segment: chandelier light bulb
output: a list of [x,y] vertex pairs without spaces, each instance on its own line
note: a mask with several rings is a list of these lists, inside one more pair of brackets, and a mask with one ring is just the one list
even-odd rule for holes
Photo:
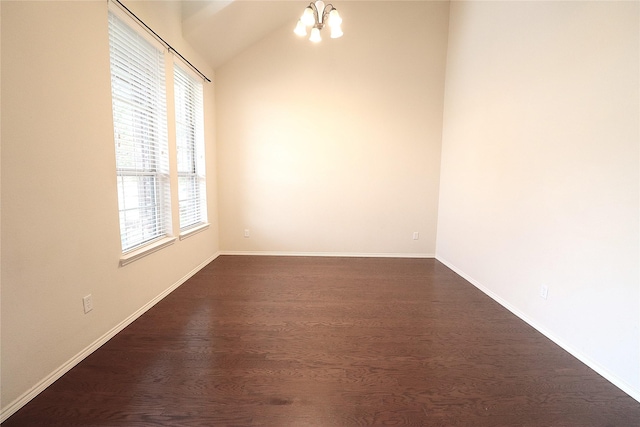
[[304,12],[300,20],[304,25],[309,26],[311,26],[315,24],[315,17],[313,9],[309,6],[305,8]]
[[343,34],[343,32],[340,26],[338,25],[331,27],[331,33],[330,37],[333,38],[338,38],[342,36]]
[[329,15],[329,20],[328,25],[331,27],[338,27],[342,24],[342,19],[336,9],[332,9]]
[[319,28],[315,27],[311,30],[311,32],[309,40],[312,42],[316,43],[321,41],[321,37]]
[[299,36],[306,36],[307,33],[306,26],[302,21],[303,20],[299,20],[295,28],[294,33],[298,35]]

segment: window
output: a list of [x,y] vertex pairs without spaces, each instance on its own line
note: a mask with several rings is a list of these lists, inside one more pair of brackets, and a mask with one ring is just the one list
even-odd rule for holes
[[201,80],[195,78],[178,66],[174,66],[174,78],[177,162],[180,229],[182,231],[207,223],[205,166],[204,151],[203,85]]
[[123,253],[129,252],[171,234],[171,216],[169,171],[167,143],[166,86],[163,49],[159,48],[130,27],[111,10],[109,16],[109,29],[112,99],[116,155],[117,183],[121,240]]

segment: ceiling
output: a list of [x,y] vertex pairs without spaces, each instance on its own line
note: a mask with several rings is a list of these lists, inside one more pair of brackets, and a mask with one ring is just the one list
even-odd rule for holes
[[216,68],[240,52],[269,34],[285,25],[290,25],[292,31],[303,10],[308,4],[308,0],[285,0],[281,1],[267,0],[182,0],[183,36],[204,58],[212,68]]

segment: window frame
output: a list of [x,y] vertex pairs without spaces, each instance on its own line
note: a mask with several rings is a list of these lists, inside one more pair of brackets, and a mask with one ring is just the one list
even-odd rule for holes
[[[125,265],[174,242],[172,218],[171,183],[168,130],[167,83],[166,49],[136,24],[130,17],[118,8],[109,3],[108,30],[109,35],[111,91],[118,194],[118,205],[122,254],[120,265]],[[142,211],[149,208],[152,212],[147,219],[146,225],[154,230],[147,235],[141,230],[126,226],[123,222],[128,211]],[[153,73],[140,70],[143,64],[136,55],[147,49],[153,49],[157,68]],[[126,177],[133,178],[132,183],[138,182],[138,190],[125,194],[125,181]],[[128,52],[119,43],[118,36],[135,44],[134,52]],[[145,178],[151,178],[150,191],[140,200],[140,189],[146,190]],[[139,231],[143,234],[137,239],[127,240],[129,230]],[[133,209],[128,206],[126,199],[135,200]],[[145,92],[145,84],[150,84],[151,92]],[[141,83],[135,89],[133,83]],[[149,83],[150,74],[154,82]],[[129,59],[125,57],[133,53]]]
[[[173,71],[175,124],[176,136],[175,140],[176,150],[176,176],[178,183],[178,203],[180,239],[183,239],[209,227],[207,205],[206,160],[204,129],[204,83],[202,78],[183,66],[177,61],[173,61]],[[195,193],[195,197],[183,198],[180,181],[186,179],[190,180],[191,192]],[[191,207],[187,209],[191,214],[193,221],[183,224],[183,214],[185,199]],[[182,107],[191,112],[190,117],[180,117]],[[191,96],[181,97],[182,91],[190,92]],[[191,134],[190,141],[185,141],[183,135]],[[188,170],[184,169],[184,163],[188,164]],[[183,157],[188,157],[185,162]],[[185,105],[182,101],[188,101]]]

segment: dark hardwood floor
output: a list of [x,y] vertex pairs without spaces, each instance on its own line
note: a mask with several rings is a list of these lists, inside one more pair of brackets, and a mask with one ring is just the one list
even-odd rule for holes
[[445,426],[640,426],[640,404],[619,390],[434,259],[393,259],[221,256],[9,418],[2,426],[358,426],[381,425]]

